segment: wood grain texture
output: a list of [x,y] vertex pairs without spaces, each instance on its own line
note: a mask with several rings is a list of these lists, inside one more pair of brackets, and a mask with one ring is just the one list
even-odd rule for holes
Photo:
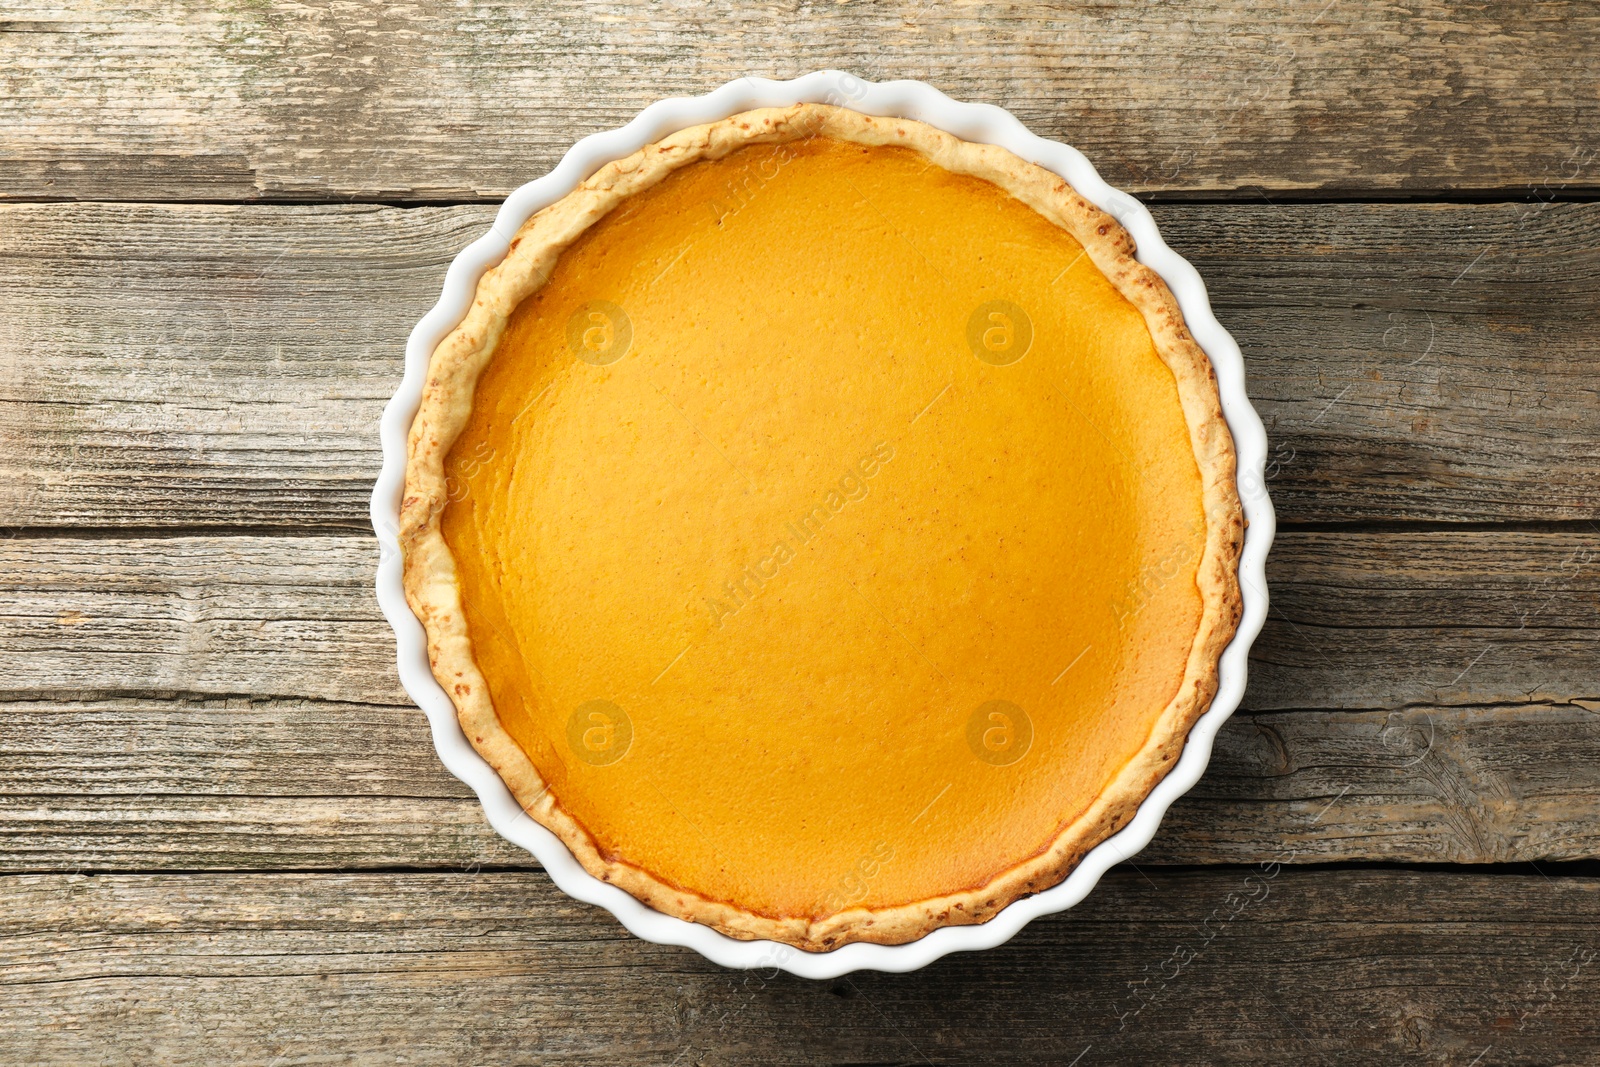
[[453,255],[488,229],[493,213],[483,208],[381,212],[333,207],[241,212],[238,208],[93,205],[0,208],[0,285],[17,296],[0,322],[0,485],[0,507],[20,525],[360,523],[379,465],[376,420],[399,382],[406,334],[436,299]]
[[[29,699],[52,695],[171,695],[281,697],[396,705],[409,704],[395,673],[392,634],[371,593],[378,546],[372,537],[333,535],[324,537],[216,536],[0,539],[0,643],[10,654],[0,698]],[[1409,705],[1479,705],[1600,698],[1600,547],[1588,533],[1491,531],[1347,532],[1282,532],[1267,567],[1273,609],[1253,652],[1245,709],[1394,709]]]
[[[0,651],[0,1063],[859,1063],[1592,1064],[1600,1060],[1600,867],[1600,840],[1600,330],[1600,203],[1568,203],[1600,193],[1600,2],[1293,1],[1288,4],[732,4],[551,2],[394,5],[0,0]],[[830,984],[720,970],[688,951],[646,944],[554,888],[527,855],[489,831],[475,797],[444,771],[393,670],[393,641],[370,593],[377,546],[364,531],[380,410],[397,383],[406,333],[437,296],[446,267],[510,189],[545,172],[582,135],[621,124],[659,96],[700,93],[746,72],[789,76],[832,64],[874,78],[921,77],[959,98],[1006,105],[1036,132],[1077,145],[1113,184],[1152,198],[1164,236],[1202,271],[1219,317],[1240,341],[1273,448],[1267,480],[1286,530],[1269,563],[1273,614],[1254,651],[1246,708],[1220,734],[1208,773],[1169,813],[1154,844],[1069,914],[1033,923],[1008,945],[901,977],[859,973]],[[1356,203],[1436,196],[1507,203]]]
[[[531,856],[492,833],[471,791],[448,774],[435,756],[425,720],[415,708],[291,700],[127,700],[11,702],[0,707],[0,871],[316,870],[394,868],[466,871],[490,867],[536,867]],[[1156,840],[1138,858],[1139,865],[1351,861],[1498,863],[1600,859],[1600,702],[1484,708],[1415,707],[1400,711],[1274,713],[1238,716],[1221,731],[1208,772],[1193,792],[1171,809]]]
[[0,9],[8,68],[0,108],[0,196],[236,200],[267,198],[494,199],[551,167],[580,136],[622,124],[656,98],[698,94],[750,73],[785,77],[834,66],[874,79],[922,78],[958,98],[1004,105],[1038,133],[1077,145],[1113,183],[1137,191],[1287,190],[1297,192],[1595,189],[1600,88],[1592,42],[1600,28],[1600,6],[1578,2],[1463,5],[1417,0],[1399,6],[1314,0],[1210,6],[1113,4],[1078,8],[1043,2],[945,6],[920,0],[878,5],[542,3],[359,7],[331,3],[126,6],[105,0],[7,1]]
[[766,972],[725,972],[686,950],[636,942],[608,915],[565,898],[538,873],[331,875],[34,876],[0,878],[0,937],[9,948],[0,970],[0,1057],[12,1062],[288,1063],[345,1061],[714,1064],[1114,1064],[1163,1062],[1413,1064],[1586,1064],[1599,1057],[1600,882],[1581,878],[1398,871],[1300,871],[1270,864],[1199,872],[1116,871],[1077,909],[1033,923],[1005,947],[950,957],[914,975],[856,974],[828,984]]
[[[0,206],[0,281],[9,303],[0,327],[0,508],[11,526],[364,525],[371,482],[378,470],[376,421],[398,382],[406,333],[437,297],[447,262],[490,224],[488,208],[249,207],[56,204]],[[1269,486],[1283,521],[1460,520],[1591,520],[1600,515],[1599,379],[1600,205],[1279,205],[1160,206],[1162,232],[1203,272],[1217,312],[1246,352],[1251,393],[1272,438]]]
[[408,703],[395,672],[393,635],[378,610],[372,584],[379,551],[375,538],[352,536],[325,537],[196,537],[68,540],[17,538],[0,544],[0,568],[9,618],[0,622],[0,644],[28,666],[0,681],[0,691],[18,695],[88,691],[104,693],[284,696],[394,704]]

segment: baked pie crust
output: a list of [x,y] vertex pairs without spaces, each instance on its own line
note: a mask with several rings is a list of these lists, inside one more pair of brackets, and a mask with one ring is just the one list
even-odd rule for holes
[[[1237,566],[1243,527],[1232,446],[1210,364],[1160,277],[1136,261],[1130,235],[1057,176],[996,146],[969,143],[920,123],[809,104],[753,111],[678,132],[602,169],[522,226],[504,260],[481,278],[469,315],[436,346],[411,434],[400,533],[407,600],[427,631],[430,662],[468,737],[534,819],[556,834],[590,873],[662,911],[743,939],[766,938],[818,952],[856,941],[902,944],[943,925],[983,922],[1016,899],[1060,882],[1088,850],[1122,827],[1174,762],[1215,691],[1217,660],[1239,621]],[[1043,249],[1064,256],[1059,275],[1026,283],[1032,315],[985,278],[1032,279]],[[775,239],[795,269],[749,279]],[[853,434],[893,408],[895,434]],[[799,575],[806,552],[828,552],[827,565]],[[886,335],[862,324],[881,311],[898,325]],[[742,534],[784,514],[764,543]],[[709,577],[688,575],[685,559],[709,562]],[[683,617],[661,614],[676,589]]]

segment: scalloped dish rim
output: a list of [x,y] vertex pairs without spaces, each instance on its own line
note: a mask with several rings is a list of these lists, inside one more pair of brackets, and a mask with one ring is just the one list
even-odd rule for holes
[[[1240,348],[1211,312],[1203,281],[1191,265],[1164,244],[1148,211],[1132,197],[1107,185],[1084,156],[1065,144],[1038,138],[998,106],[956,102],[922,81],[871,83],[842,71],[824,70],[785,82],[743,77],[701,97],[663,100],[647,108],[626,126],[586,137],[573,146],[552,172],[515,190],[503,203],[489,232],[462,251],[449,266],[439,301],[415,326],[407,344],[404,378],[381,418],[383,465],[372,495],[371,517],[381,547],[376,582],[378,602],[396,635],[400,683],[429,718],[435,747],[447,769],[474,790],[496,832],[534,855],[559,888],[576,899],[607,908],[631,933],[649,942],[689,947],[722,966],[782,970],[808,978],[832,978],[861,969],[900,972],[918,969],[949,953],[995,947],[1036,917],[1066,910],[1082,900],[1110,867],[1146,847],[1169,806],[1197,782],[1208,764],[1216,732],[1237,707],[1244,692],[1249,648],[1264,623],[1267,607],[1265,561],[1276,525],[1264,478],[1267,443],[1263,426],[1246,393]],[[430,358],[439,341],[466,317],[482,274],[505,257],[514,234],[533,213],[559,199],[599,168],[671,133],[752,109],[803,103],[831,103],[870,115],[918,120],[966,140],[995,144],[1062,177],[1088,201],[1115,218],[1136,241],[1136,259],[1161,277],[1173,293],[1193,338],[1210,360],[1237,457],[1237,484],[1247,527],[1238,567],[1242,612],[1235,635],[1218,660],[1216,695],[1190,731],[1176,766],[1149,792],[1126,827],[1091,849],[1063,881],[1036,894],[1018,899],[981,924],[940,927],[913,941],[892,945],[857,942],[825,952],[805,951],[772,941],[741,940],[660,912],[587,872],[559,838],[524,813],[510,790],[470,744],[457,719],[455,706],[433,678],[422,626],[405,600],[398,543],[400,501],[407,461],[407,431],[419,405]]]

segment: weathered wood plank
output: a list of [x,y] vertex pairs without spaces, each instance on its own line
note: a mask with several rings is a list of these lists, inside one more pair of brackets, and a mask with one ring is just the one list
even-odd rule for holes
[[1206,774],[1193,791],[1171,809],[1159,835],[1139,861],[1156,863],[1247,862],[1268,859],[1297,863],[1363,859],[1402,862],[1500,863],[1600,858],[1600,832],[1592,826],[1600,807],[1600,700],[1566,704],[1455,708],[1413,706],[1394,711],[1248,714],[1234,717],[1220,735]]
[[1586,1063],[1598,1057],[1600,881],[1583,878],[1374,870],[1300,871],[1271,865],[1200,872],[1115,872],[1076,910],[1033,923],[1005,947],[946,959],[910,976],[859,973],[834,982],[810,982],[771,972],[725,972],[688,951],[636,942],[603,912],[566,900],[539,873],[13,877],[0,880],[0,934],[10,949],[0,969],[0,1057],[10,1062],[292,1063],[396,1057],[410,1062],[671,1063],[961,1063],[1094,1065],[1135,1062],[1320,1063]]
[[159,692],[213,695],[278,696],[395,704],[408,703],[395,673],[393,635],[379,612],[372,588],[378,553],[375,539],[355,535],[326,537],[196,537],[68,540],[19,538],[0,543],[0,579],[6,592],[0,616],[0,646],[9,649],[20,667],[0,680],[0,693],[88,691],[137,694]]
[[486,231],[493,213],[484,208],[382,212],[370,208],[251,211],[203,206],[171,209],[95,205],[11,207],[0,212],[0,286],[13,295],[0,328],[0,507],[14,525],[235,523],[240,524],[360,523],[379,465],[376,425],[384,403],[398,385],[406,334],[437,297],[446,267],[457,251]]
[[[306,698],[397,705],[408,703],[394,673],[392,636],[370,591],[378,551],[371,537],[336,535],[300,538],[248,536],[17,538],[0,541],[0,645],[10,653],[0,697],[162,694]],[[1588,533],[1470,531],[1283,532],[1268,563],[1273,609],[1255,649],[1245,707],[1251,710],[1314,708],[1394,709],[1408,704],[1471,705],[1600,698],[1600,547]]]
[[1529,533],[1490,530],[1473,532],[1280,532],[1267,568],[1272,605],[1266,629],[1252,650],[1251,681],[1245,706],[1257,710],[1296,707],[1391,708],[1414,704],[1481,704],[1600,696],[1600,631],[1600,531]]
[[434,752],[426,721],[417,708],[341,703],[237,698],[225,700],[125,700],[12,703],[0,708],[0,870],[313,869],[409,867],[460,869],[490,865],[536,865],[530,856],[490,830],[475,796],[445,770]]
[[[0,704],[0,871],[99,871],[418,868],[461,871],[489,866],[536,866],[531,857],[490,831],[472,794],[445,771],[433,752],[425,721],[414,708],[239,699],[182,701],[120,700]],[[1392,712],[1298,712],[1238,716],[1221,732],[1207,777],[1171,813],[1139,864],[1312,863],[1347,861],[1502,863],[1600,858],[1600,703],[1490,708],[1414,708]]]
[[122,7],[102,0],[8,1],[0,10],[7,60],[7,90],[0,102],[0,196],[140,199],[375,198],[439,200],[498,196],[549,169],[575,139],[625,122],[655,98],[699,93],[751,73],[786,77],[833,65],[876,79],[922,78],[955,96],[1007,106],[1036,132],[1077,144],[1114,183],[1139,191],[1287,190],[1316,192],[1595,188],[1600,99],[1589,46],[1600,30],[1600,7],[1584,2],[1459,5],[1423,0],[1398,8],[1304,0],[1185,9],[1180,17],[1150,20],[1132,3],[1079,10],[1037,0],[974,7],[913,0],[881,5],[596,5],[570,0],[527,5],[434,3],[359,10],[336,4]]
[[1267,427],[1273,450],[1267,476],[1282,521],[1397,519],[1484,520],[1600,517],[1600,442],[1594,431],[1600,396],[1600,205],[1511,205],[1455,206],[1271,207],[1258,211],[1157,208],[1164,236],[1202,272],[1219,319],[1233,331],[1247,358],[1249,392]]
[[[9,303],[0,323],[0,512],[12,526],[361,525],[377,463],[376,425],[383,404],[397,383],[405,335],[436,297],[449,258],[488,226],[488,208],[415,209],[93,205],[0,206],[0,283]],[[1164,206],[1157,211],[1169,239],[1203,271],[1219,314],[1240,340],[1249,361],[1251,390],[1274,442],[1270,485],[1284,521],[1590,519],[1600,513],[1599,377],[1600,205],[1274,205]]]

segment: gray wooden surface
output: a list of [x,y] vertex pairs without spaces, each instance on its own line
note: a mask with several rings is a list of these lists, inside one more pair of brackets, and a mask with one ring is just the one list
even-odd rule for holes
[[[1277,1063],[1584,1064],[1600,1062],[1600,200],[1600,5],[1591,3],[991,4],[283,4],[0,0],[0,698],[0,1061],[11,1063]],[[665,95],[699,93],[746,72],[789,76],[832,64],[875,78],[923,77],[956,96],[1005,105],[1036,130],[1082,147],[1110,180],[1151,201],[1166,238],[1203,272],[1219,316],[1240,341],[1274,450],[1268,480],[1284,526],[1268,568],[1275,608],[1254,653],[1249,693],[1200,785],[1171,811],[1154,845],[1068,914],[1036,922],[1005,947],[903,976],[860,974],[830,984],[722,971],[689,952],[637,942],[604,913],[566,899],[523,853],[491,834],[472,795],[444,772],[392,669],[393,645],[369,591],[377,546],[364,528],[380,408],[398,381],[404,337],[507,190],[549,168],[571,142]]]

